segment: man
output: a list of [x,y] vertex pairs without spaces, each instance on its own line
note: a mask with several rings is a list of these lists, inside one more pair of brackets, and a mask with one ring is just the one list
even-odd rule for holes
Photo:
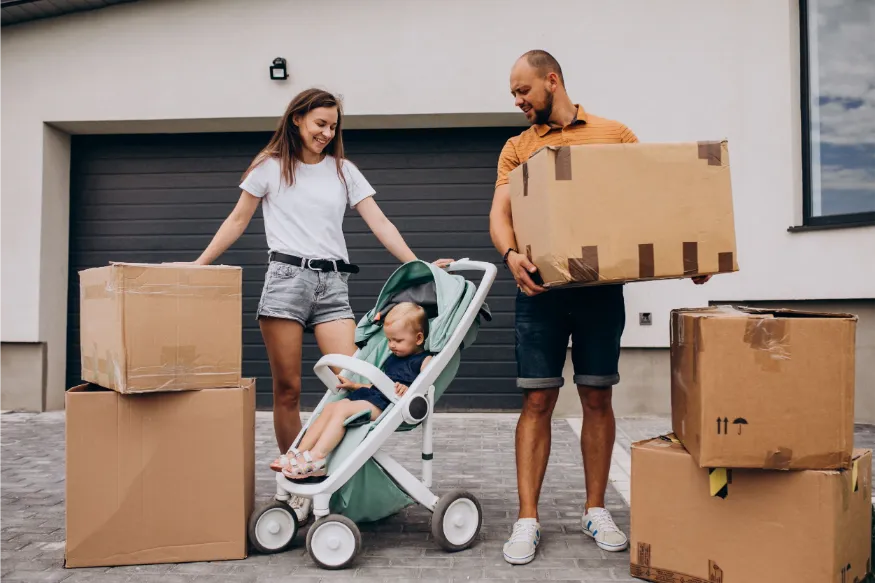
[[491,239],[518,284],[515,327],[518,386],[523,392],[523,405],[517,426],[515,443],[520,510],[510,538],[503,548],[506,562],[523,565],[532,561],[541,536],[537,505],[550,454],[552,414],[563,382],[562,373],[570,335],[574,376],[583,410],[581,441],[587,496],[583,510],[582,530],[606,551],[622,551],[628,547],[628,538],[617,526],[604,504],[615,434],[615,421],[611,402],[612,386],[619,382],[618,366],[621,338],[625,324],[623,285],[614,285],[548,290],[537,284],[536,267],[516,248],[507,175],[543,146],[622,143],[637,143],[637,136],[623,124],[587,113],[568,98],[560,65],[547,51],[533,50],[520,57],[512,68],[509,85],[516,104],[525,114],[532,127],[507,141],[500,155],[496,186],[490,218]]

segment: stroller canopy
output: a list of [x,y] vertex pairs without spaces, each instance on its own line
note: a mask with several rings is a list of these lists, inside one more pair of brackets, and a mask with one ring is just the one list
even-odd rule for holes
[[[397,304],[408,301],[421,305],[425,310],[429,319],[429,331],[425,349],[435,353],[440,352],[446,344],[473,298],[476,288],[474,284],[461,276],[448,273],[432,264],[417,260],[405,264],[393,273],[383,287],[374,306],[360,321],[356,330],[355,344],[360,348],[368,344],[373,337],[381,331],[386,315]],[[480,315],[488,321],[492,317],[485,303],[480,310]],[[468,345],[475,339],[466,336],[462,348]],[[476,322],[472,328],[478,327]],[[476,336],[476,328],[472,335]]]

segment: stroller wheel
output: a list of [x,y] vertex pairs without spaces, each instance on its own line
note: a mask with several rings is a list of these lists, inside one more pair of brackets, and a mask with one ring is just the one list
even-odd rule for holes
[[431,531],[434,538],[443,549],[452,552],[463,550],[471,545],[479,533],[482,523],[482,509],[480,503],[474,495],[466,491],[456,490],[441,497],[435,509],[431,519]]
[[347,517],[336,514],[332,514],[316,522],[309,530],[306,541],[306,548],[313,561],[320,567],[324,569],[343,569],[350,565],[360,550],[361,546],[361,534],[355,523]]
[[250,518],[248,528],[249,539],[254,548],[260,552],[266,554],[282,552],[290,545],[299,530],[299,526],[296,514],[285,502],[274,501],[255,510]]

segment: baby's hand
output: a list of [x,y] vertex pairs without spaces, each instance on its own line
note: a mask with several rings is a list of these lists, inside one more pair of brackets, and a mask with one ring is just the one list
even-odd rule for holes
[[397,382],[395,384],[395,391],[398,396],[403,396],[406,392],[408,390],[407,386]]
[[358,384],[353,382],[346,378],[338,375],[339,383],[336,388],[340,389],[351,390],[355,390],[359,388]]

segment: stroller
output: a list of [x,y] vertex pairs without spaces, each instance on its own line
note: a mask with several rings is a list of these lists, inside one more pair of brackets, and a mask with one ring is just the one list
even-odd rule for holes
[[[341,569],[350,565],[361,548],[361,535],[356,523],[374,521],[393,515],[415,502],[431,510],[431,534],[440,546],[451,553],[469,547],[478,536],[482,523],[481,503],[469,492],[456,490],[439,497],[430,490],[432,479],[432,417],[434,406],[459,370],[460,352],[475,340],[481,319],[492,320],[485,300],[498,272],[493,264],[462,259],[443,269],[418,260],[404,264],[386,281],[375,306],[358,322],[355,339],[358,350],[353,357],[329,353],[318,361],[313,370],[328,389],[294,443],[296,447],[309,427],[328,403],[345,397],[345,391],[336,389],[337,377],[329,367],[342,368],[342,375],[358,383],[372,383],[392,402],[377,419],[371,419],[368,410],[347,419],[345,437],[328,457],[326,477],[297,481],[287,480],[281,472],[276,474],[277,492],[272,502],[255,510],[249,520],[249,540],[262,553],[282,552],[291,544],[300,527],[296,514],[288,505],[292,495],[312,498],[314,521],[305,540],[308,553],[317,565],[326,569]],[[401,398],[395,394],[394,383],[379,369],[389,354],[388,343],[381,328],[384,317],[393,306],[404,301],[414,301],[424,307],[430,323],[425,348],[435,355]],[[387,439],[396,431],[410,431],[422,426],[422,477],[421,481],[382,449]],[[480,271],[484,273],[478,287],[453,271]]]

